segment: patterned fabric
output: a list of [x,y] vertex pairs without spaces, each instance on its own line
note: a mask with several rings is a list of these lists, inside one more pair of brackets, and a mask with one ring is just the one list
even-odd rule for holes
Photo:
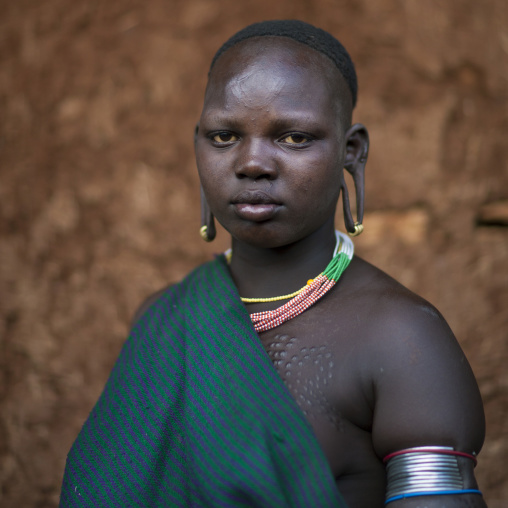
[[228,272],[225,259],[221,257],[194,270],[184,281],[165,292],[136,323],[101,395],[68,455],[60,503],[60,507],[257,507],[261,508],[306,507],[345,507],[326,459],[306,419],[279,376],[260,342]]

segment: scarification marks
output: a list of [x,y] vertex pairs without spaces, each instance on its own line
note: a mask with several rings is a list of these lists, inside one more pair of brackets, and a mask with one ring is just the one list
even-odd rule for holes
[[326,345],[302,346],[299,338],[278,334],[265,345],[266,350],[274,365],[283,380],[304,413],[310,419],[314,419],[319,416],[324,416],[328,422],[341,431],[341,420],[338,412],[326,395],[331,392],[329,388],[333,378],[333,369],[334,365],[333,356]]

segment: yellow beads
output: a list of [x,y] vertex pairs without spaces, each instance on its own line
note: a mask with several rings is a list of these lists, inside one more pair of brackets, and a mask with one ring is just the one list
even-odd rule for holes
[[314,279],[309,279],[306,284],[307,285],[298,290],[293,293],[276,297],[262,298],[247,298],[241,297],[241,301],[245,303],[262,303],[273,302],[293,298],[298,295],[314,282]]

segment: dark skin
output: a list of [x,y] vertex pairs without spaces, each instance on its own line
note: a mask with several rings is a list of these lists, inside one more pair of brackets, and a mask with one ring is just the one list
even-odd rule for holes
[[[236,45],[221,56],[211,74],[196,138],[197,165],[205,194],[213,214],[232,235],[231,273],[240,294],[247,297],[271,297],[290,293],[302,287],[308,279],[322,272],[331,258],[335,242],[334,231],[335,210],[343,183],[344,166],[354,175],[359,192],[363,196],[363,171],[369,146],[366,129],[358,124],[351,127],[351,95],[341,75],[324,55],[286,38],[257,38]],[[468,453],[479,453],[484,439],[484,417],[480,395],[468,362],[443,318],[431,305],[356,255],[336,286],[325,297],[301,315],[259,336],[275,367],[311,424],[347,504],[352,508],[376,508],[385,504],[385,469],[381,459],[389,453],[414,446],[450,446]],[[392,508],[435,507],[486,507],[481,495],[467,494],[450,496],[426,496],[389,503]],[[466,488],[477,488],[471,460],[458,459]],[[248,304],[249,312],[272,309],[285,302]]]

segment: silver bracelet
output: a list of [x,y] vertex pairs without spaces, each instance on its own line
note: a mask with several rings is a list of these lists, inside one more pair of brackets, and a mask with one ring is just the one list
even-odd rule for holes
[[475,456],[460,452],[453,451],[453,447],[431,446],[406,449],[389,455],[385,458],[387,475],[387,490],[385,504],[400,499],[425,495],[443,495],[472,493],[481,494],[478,489],[465,489],[463,478],[458,465],[457,456],[463,456],[475,460]]

